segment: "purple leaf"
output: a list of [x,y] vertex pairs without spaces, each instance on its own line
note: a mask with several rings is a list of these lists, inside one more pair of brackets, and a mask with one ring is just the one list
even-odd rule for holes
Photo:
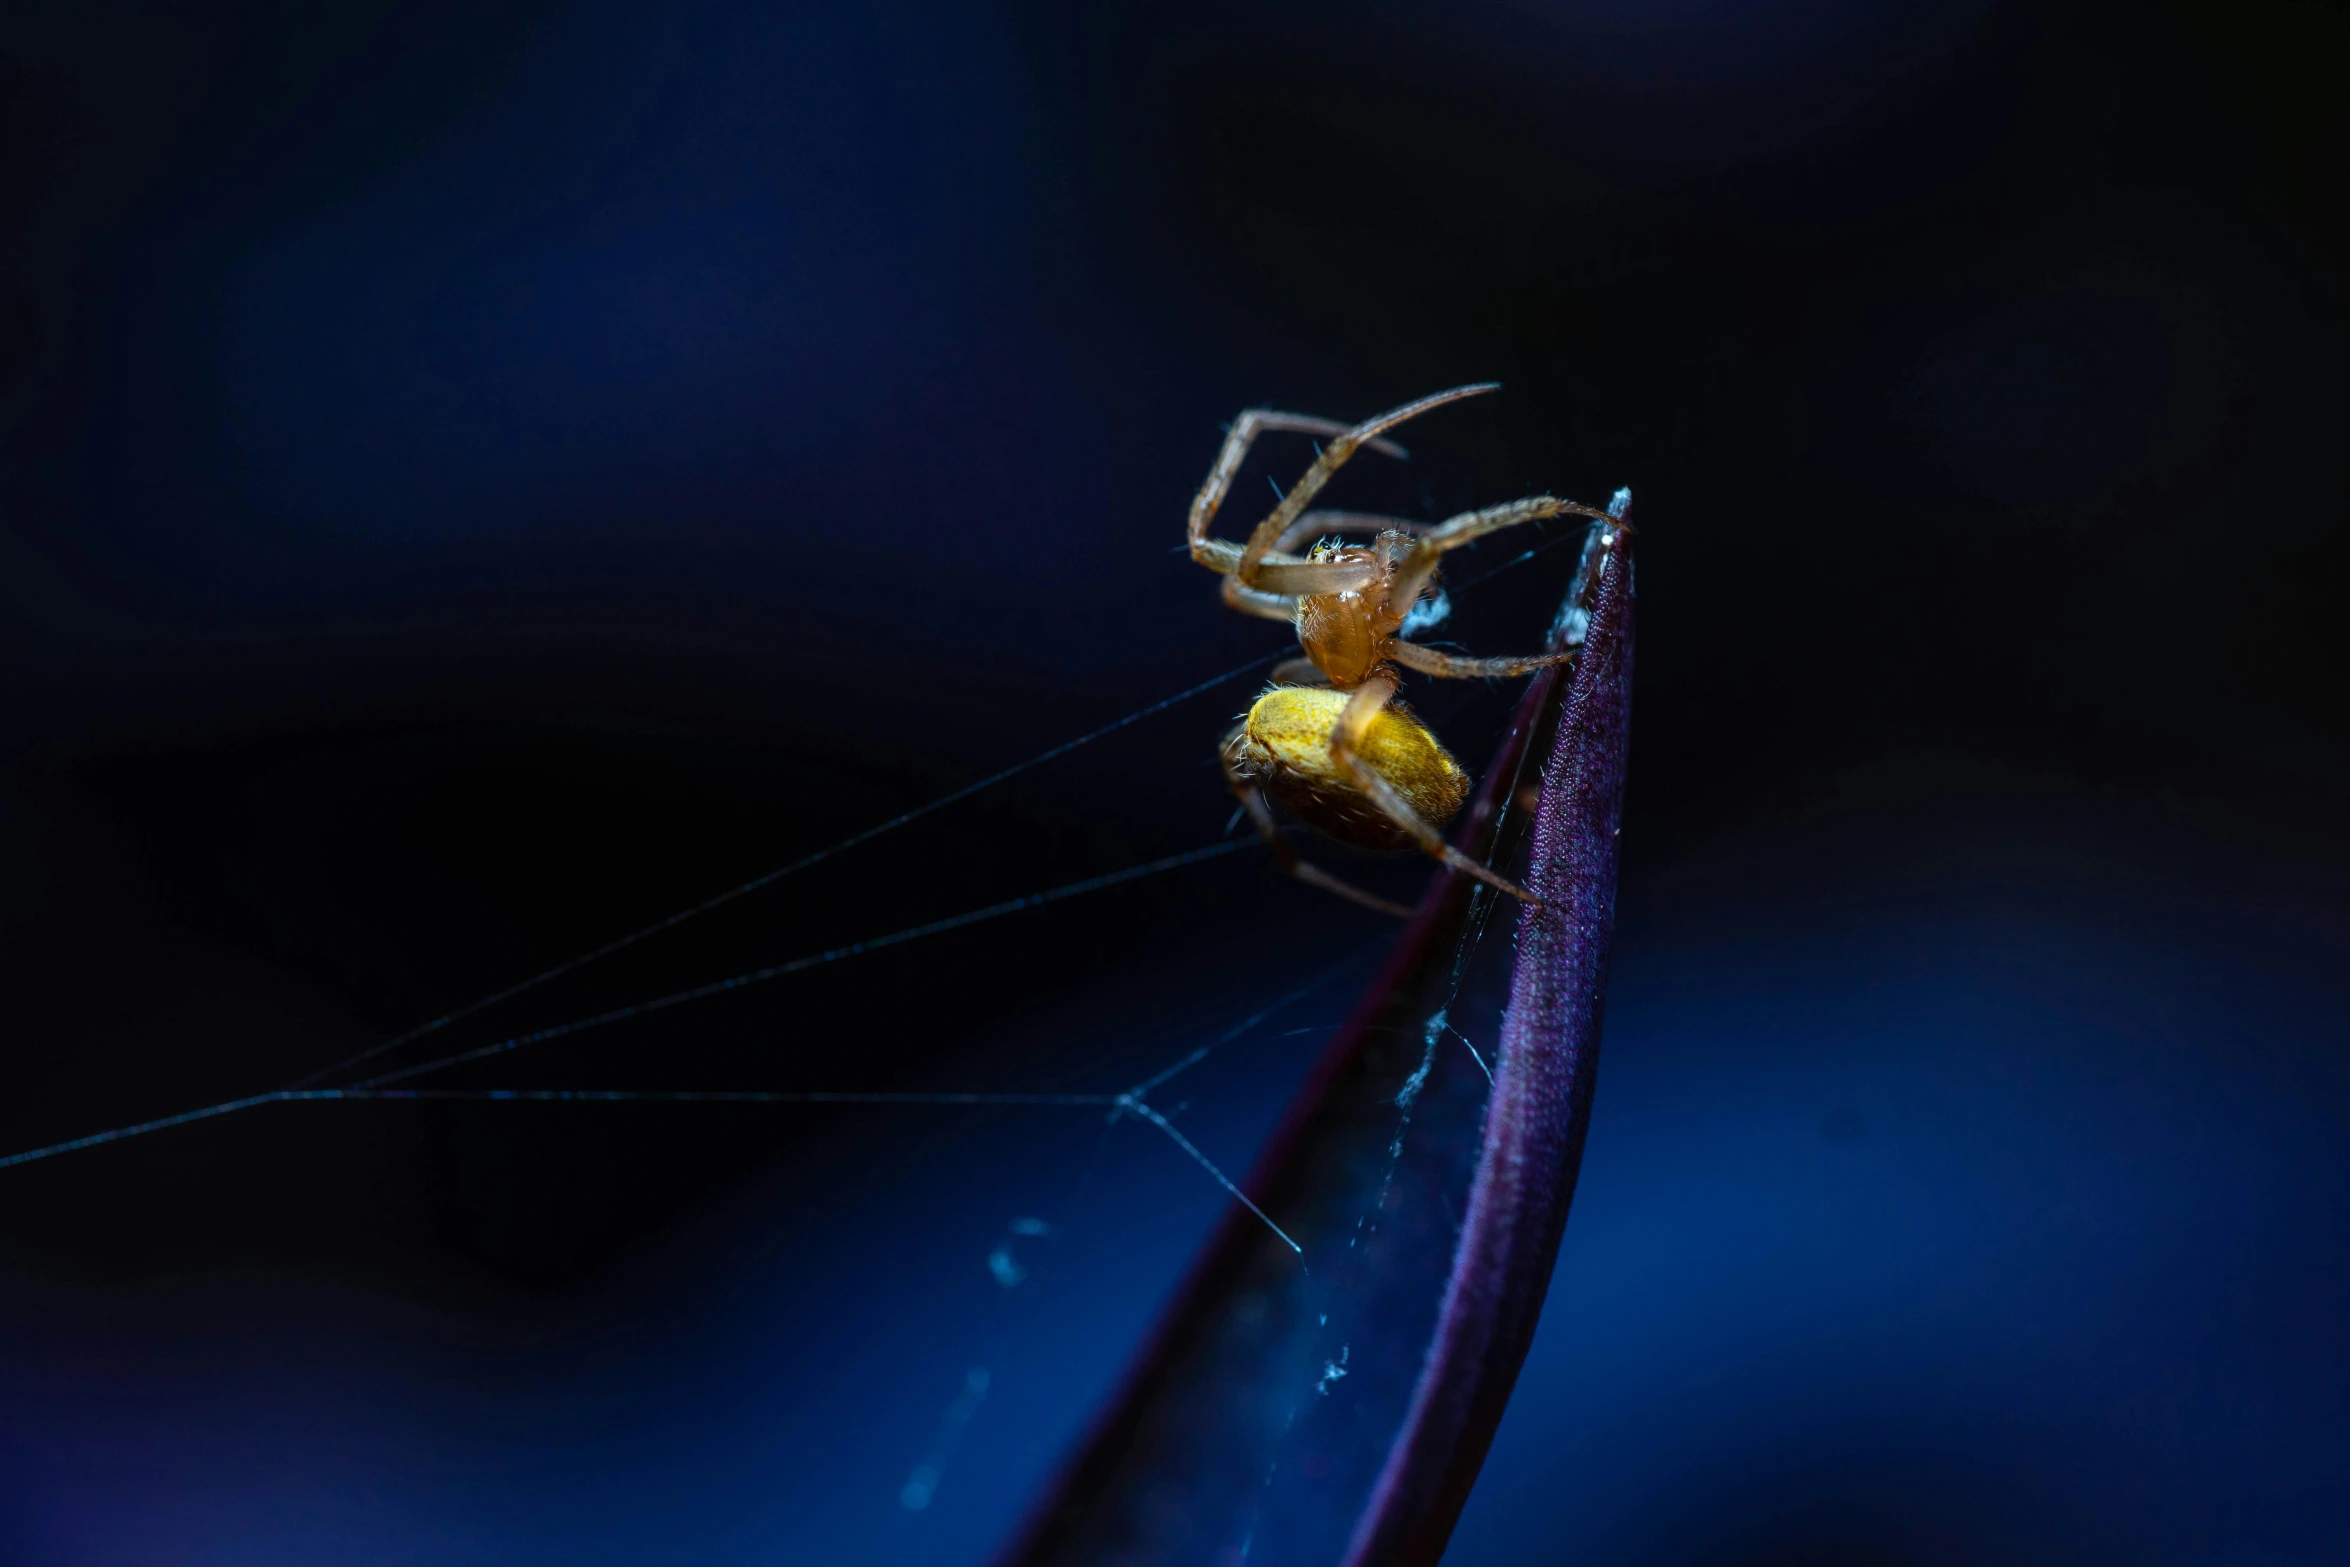
[[1237,1205],[1209,1241],[1119,1391],[1033,1515],[1002,1567],[1399,1566],[1438,1559],[1481,1465],[1531,1339],[1563,1230],[1589,1113],[1612,926],[1632,655],[1633,587],[1629,529],[1595,527],[1551,634],[1554,647],[1583,633],[1583,657],[1532,681],[1455,839],[1466,853],[1517,872],[1544,903],[1528,910],[1449,870],[1438,875],[1387,963],[1296,1098],[1245,1189],[1298,1251]]

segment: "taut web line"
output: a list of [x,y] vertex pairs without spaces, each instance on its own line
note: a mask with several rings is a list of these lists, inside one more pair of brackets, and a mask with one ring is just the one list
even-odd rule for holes
[[[427,1073],[663,1010],[863,954],[1249,848],[1247,841],[1226,841],[1127,868],[536,1030],[367,1078],[343,1088],[316,1088],[320,1080],[374,1059],[696,918],[1278,660],[1278,652],[1250,660],[825,847],[452,1010],[279,1088],[0,1156],[0,1170],[276,1103],[381,1099],[440,1100],[444,1099],[800,1103],[1078,1104],[1104,1106],[1151,1122],[1296,1251],[1298,1247],[1219,1169],[1141,1096],[1214,1050],[1206,1045],[1134,1088],[1118,1095],[931,1095],[638,1091],[395,1089],[392,1085]],[[1576,529],[1536,545],[1451,590],[1457,596],[1584,534]]]
[[[305,1088],[430,1035],[489,1008],[519,996],[930,815],[1276,661],[1285,655],[1276,653],[1253,659],[1157,700],[1087,732],[728,889],[393,1036],[372,1047],[296,1079],[289,1088]],[[1576,530],[1530,547],[1492,569],[1447,590],[1456,597],[1582,535]]]
[[[614,1008],[373,1076],[344,1088],[318,1088],[297,1084],[0,1156],[0,1170],[269,1104],[390,1096],[389,1086],[424,1074],[724,994],[774,979],[1256,847],[1252,840],[1227,840],[991,905],[669,993],[644,1002]],[[423,1091],[404,1091],[411,1097],[432,1097]]]
[[1021,774],[1275,661],[1279,654],[1258,658],[1209,678],[1012,765],[667,916],[565,960],[534,975],[454,1009],[347,1058],[309,1073],[288,1086],[300,1089],[367,1062],[630,947],[973,796]]
[[[342,1102],[605,1103],[737,1105],[835,1105],[1092,1108],[1109,1110],[1113,1119],[1130,1115],[1153,1126],[1298,1256],[1303,1250],[1253,1199],[1146,1098],[1150,1092],[1257,1027],[1272,1014],[1329,983],[1347,964],[1342,964],[1275,1001],[1135,1085],[1116,1093],[814,1090],[804,1091],[400,1088],[380,1085],[430,1066],[348,1087],[278,1089],[113,1129],[0,1158],[1,1168],[273,1104]],[[1096,881],[1132,877],[1207,856],[1197,851]],[[866,949],[890,940],[912,938],[910,932],[863,944]],[[1042,902],[1053,894],[1040,894],[1021,903]],[[1212,852],[1221,853],[1239,845],[1217,845]]]

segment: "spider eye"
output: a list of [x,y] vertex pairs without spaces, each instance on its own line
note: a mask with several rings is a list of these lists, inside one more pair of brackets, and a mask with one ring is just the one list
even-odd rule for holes
[[1399,634],[1408,637],[1442,623],[1449,615],[1451,607],[1449,599],[1442,588],[1436,588],[1422,596],[1406,614],[1399,628]]

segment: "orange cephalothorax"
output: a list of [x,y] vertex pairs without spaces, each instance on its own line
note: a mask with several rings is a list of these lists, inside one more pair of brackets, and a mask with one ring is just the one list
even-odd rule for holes
[[1371,580],[1336,592],[1299,594],[1295,625],[1301,648],[1334,686],[1346,691],[1360,685],[1392,656],[1388,648],[1411,606],[1393,603],[1391,592],[1399,554],[1409,550],[1412,540],[1403,533],[1383,533],[1371,548],[1320,543],[1308,554],[1308,561],[1372,567]]

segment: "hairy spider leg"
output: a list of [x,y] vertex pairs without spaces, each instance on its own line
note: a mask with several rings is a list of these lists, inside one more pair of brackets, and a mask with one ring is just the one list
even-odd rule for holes
[[1436,526],[1419,530],[1403,563],[1399,566],[1390,589],[1390,604],[1408,609],[1431,582],[1443,554],[1503,529],[1560,515],[1577,515],[1605,522],[1611,520],[1603,510],[1546,496],[1536,496],[1460,514]]
[[[1287,568],[1305,564],[1294,556],[1262,561],[1249,583],[1237,584],[1230,577],[1240,559],[1240,545],[1208,536],[1208,530],[1257,436],[1270,430],[1340,437],[1350,428],[1334,420],[1270,410],[1245,410],[1232,424],[1217,461],[1194,500],[1187,525],[1187,539],[1193,559],[1226,576],[1223,599],[1232,608],[1261,618],[1287,620],[1294,615],[1296,594],[1301,591],[1346,591],[1362,583],[1341,580],[1342,574],[1327,567],[1314,567],[1302,581],[1286,581]],[[1408,454],[1393,442],[1375,439],[1362,444],[1399,460]]]
[[1455,655],[1413,644],[1400,638],[1392,638],[1388,652],[1393,662],[1418,673],[1438,678],[1510,678],[1553,665],[1572,662],[1579,654],[1579,646],[1553,654],[1514,656],[1474,657]]
[[[1194,500],[1187,523],[1187,538],[1195,559],[1220,571],[1230,571],[1230,563],[1212,560],[1208,530],[1257,436],[1270,430],[1326,436],[1344,435],[1350,427],[1338,421],[1265,409],[1244,410],[1231,425],[1218,459]],[[1366,443],[1384,455],[1402,459],[1408,455],[1397,443],[1376,439]]]
[[1223,599],[1227,606],[1242,613],[1287,624],[1294,621],[1298,596],[1294,594],[1281,594],[1240,587],[1228,576],[1223,589]]
[[[1364,446],[1401,459],[1404,449],[1379,437],[1383,431],[1448,402],[1496,389],[1499,383],[1485,383],[1433,394],[1351,427],[1320,418],[1268,410],[1247,410],[1235,421],[1213,469],[1195,497],[1186,529],[1192,558],[1226,576],[1222,594],[1229,607],[1263,618],[1285,619],[1295,607],[1280,600],[1304,592],[1347,592],[1368,584],[1360,566],[1349,563],[1304,562],[1292,556],[1273,560],[1275,540],[1293,525],[1308,502],[1355,451]],[[1256,437],[1269,429],[1323,435],[1332,442],[1241,547],[1208,536],[1208,529]]]
[[1335,727],[1330,742],[1331,756],[1347,771],[1369,799],[1423,850],[1453,868],[1531,905],[1541,902],[1523,887],[1460,852],[1414,810],[1411,804],[1360,755],[1360,747],[1373,722],[1397,693],[1397,680],[1391,672],[1381,669],[1354,690]]
[[1258,563],[1358,448],[1375,442],[1384,432],[1425,413],[1464,398],[1498,390],[1500,383],[1478,383],[1441,391],[1400,406],[1333,435],[1311,465],[1252,532],[1234,568],[1233,576],[1242,585],[1255,586]]

